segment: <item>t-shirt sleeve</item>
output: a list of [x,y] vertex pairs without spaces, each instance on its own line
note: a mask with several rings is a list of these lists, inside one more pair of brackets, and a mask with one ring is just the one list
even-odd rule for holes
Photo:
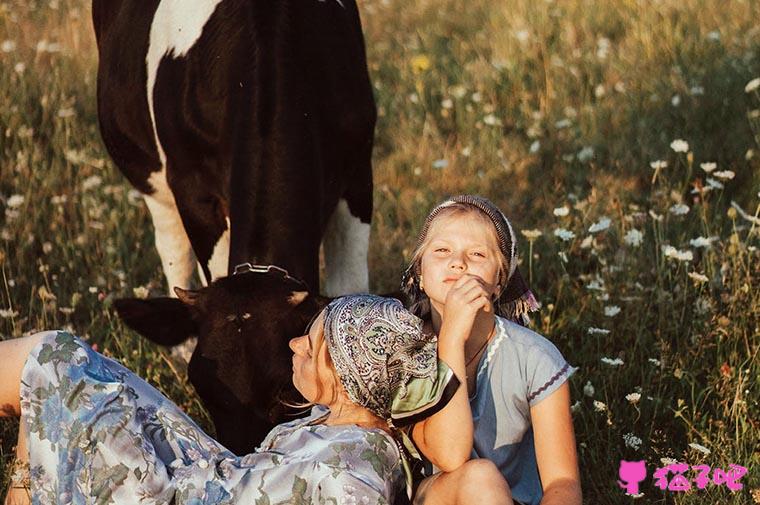
[[527,398],[530,407],[535,405],[555,391],[577,370],[568,363],[557,348],[547,339],[541,337],[538,341],[528,349],[526,360]]

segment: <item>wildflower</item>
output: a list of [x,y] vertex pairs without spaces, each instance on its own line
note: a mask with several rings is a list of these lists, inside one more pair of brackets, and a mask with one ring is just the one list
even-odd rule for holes
[[700,96],[704,95],[705,91],[704,87],[700,86],[692,86],[689,91],[692,96]]
[[710,177],[707,177],[706,180],[708,187],[715,189],[723,189],[724,185],[720,182]]
[[11,209],[20,207],[23,203],[26,198],[22,195],[14,194],[9,197],[6,202],[6,206]]
[[711,451],[706,447],[702,445],[695,443],[690,443],[687,445],[692,448],[706,455],[712,454],[711,453]]
[[624,242],[628,245],[634,247],[638,247],[643,241],[643,233],[637,229],[630,229],[623,238]]
[[133,293],[136,298],[144,299],[148,298],[149,294],[149,290],[145,287],[144,286],[141,286],[133,288]]
[[708,277],[700,273],[696,272],[691,272],[687,275],[697,284],[705,283],[709,281]]
[[669,210],[672,214],[677,215],[684,215],[688,213],[690,209],[687,205],[683,204],[677,204],[672,206]]
[[680,105],[681,101],[681,97],[679,94],[675,94],[671,99],[671,103],[673,107],[677,107]]
[[675,459],[667,457],[662,457],[664,458],[660,458],[661,464],[665,465],[669,465],[676,464],[679,462]]
[[672,150],[678,153],[685,153],[689,151],[689,146],[688,142],[682,139],[676,139],[671,142],[670,146]]
[[603,84],[599,84],[595,87],[594,92],[594,94],[596,98],[602,98],[606,93],[606,89],[604,85]]
[[555,128],[559,129],[563,129],[568,127],[571,126],[572,122],[571,123],[570,119],[565,118],[555,122]]
[[672,246],[668,245],[662,246],[662,251],[665,257],[666,257],[680,261],[693,261],[693,253],[689,250],[679,250]]
[[661,365],[661,361],[657,359],[653,358],[649,358],[648,361],[650,363],[654,365],[659,367]]
[[621,311],[620,307],[615,305],[610,305],[612,306],[606,306],[604,309],[604,315],[608,317],[613,317],[620,313]]
[[748,82],[745,87],[745,92],[748,93],[752,92],[756,90],[760,87],[760,77],[757,77]]
[[623,437],[626,447],[633,448],[631,449],[637,450],[641,447],[642,439],[636,436],[632,433],[625,433]]
[[709,248],[714,241],[717,241],[718,237],[710,237],[708,238],[701,236],[690,240],[690,246],[698,248]]
[[711,31],[707,33],[707,38],[712,41],[716,41],[714,42],[720,41],[721,37],[720,32],[716,30]]
[[0,51],[7,53],[14,51],[16,48],[16,42],[12,40],[4,40],[0,45]]
[[580,247],[583,249],[587,249],[591,247],[592,247],[594,238],[592,237],[594,236],[589,235],[581,242]]
[[606,404],[600,401],[594,399],[593,404],[595,411],[599,412],[603,412],[607,410],[607,408]]
[[622,359],[618,358],[614,358],[614,359],[606,357],[602,357],[601,360],[604,363],[611,366],[622,366],[624,363]]
[[733,171],[729,170],[722,170],[724,171],[719,171],[712,174],[713,175],[718,178],[726,180],[730,180],[734,178],[735,177],[735,173]]
[[530,241],[531,241],[535,240],[541,236],[542,236],[542,232],[540,230],[536,229],[533,229],[529,230],[521,230],[521,234],[525,237]]
[[424,55],[417,55],[411,58],[410,62],[412,69],[414,73],[420,73],[429,69],[431,65],[431,61],[427,56],[423,54]]
[[514,34],[516,38],[519,42],[524,43],[528,41],[530,34],[530,32],[526,29],[522,29],[514,32]]
[[571,413],[575,413],[579,411],[581,408],[581,402],[578,400],[570,407]]
[[637,392],[632,392],[634,393],[630,393],[625,397],[628,402],[632,404],[635,404],[639,402],[641,397],[641,394]]
[[67,118],[72,117],[76,115],[76,113],[72,107],[66,107],[59,109],[57,113],[57,117],[62,118]]
[[589,229],[589,233],[597,233],[608,229],[611,223],[610,219],[606,217],[602,217],[600,220],[593,224]]
[[98,288],[95,286],[92,286],[88,287],[88,292],[92,294],[94,294],[98,292]]
[[717,164],[714,162],[705,162],[700,164],[701,169],[707,173],[711,173],[713,171],[717,168]]
[[536,140],[532,142],[530,147],[529,150],[530,153],[533,154],[537,153],[540,149],[541,144],[539,140]]
[[586,289],[593,290],[603,291],[605,290],[604,281],[598,278],[593,280],[587,285],[586,284]]
[[26,69],[26,67],[25,63],[21,62],[17,62],[14,66],[14,71],[19,75],[24,73]]
[[92,175],[84,180],[81,185],[82,191],[88,191],[98,186],[102,183],[102,178],[97,175]]
[[471,98],[472,102],[477,103],[481,102],[482,100],[482,95],[481,93],[476,91],[477,92],[472,93]]
[[438,169],[442,169],[446,168],[449,164],[448,160],[446,159],[437,159],[439,160],[435,160],[432,164],[432,167]]
[[570,209],[566,206],[561,206],[563,207],[555,208],[553,211],[554,216],[561,217],[565,217],[569,215],[569,211]]
[[668,165],[667,161],[661,160],[658,160],[650,162],[650,167],[655,170],[665,169]]
[[591,382],[587,381],[583,388],[583,394],[589,397],[593,397],[595,393],[595,389]]
[[501,126],[502,124],[501,119],[500,119],[493,114],[492,113],[487,115],[483,118],[483,121],[486,125],[491,126]]
[[610,330],[601,328],[594,327],[590,327],[589,329],[588,327],[587,333],[590,335],[598,334],[602,335],[606,335],[610,333]]
[[575,238],[575,234],[571,231],[563,228],[558,228],[554,230],[554,235],[564,241],[569,241]]
[[408,97],[409,101],[414,104],[418,104],[419,102],[419,96],[416,94],[418,93],[411,93]]
[[581,163],[585,163],[591,160],[594,156],[594,151],[593,147],[588,146],[583,148],[578,152],[577,157]]
[[444,109],[451,109],[453,106],[453,101],[449,98],[445,98],[441,103],[441,107]]
[[13,318],[17,317],[19,313],[18,312],[11,309],[0,309],[0,318],[6,319]]

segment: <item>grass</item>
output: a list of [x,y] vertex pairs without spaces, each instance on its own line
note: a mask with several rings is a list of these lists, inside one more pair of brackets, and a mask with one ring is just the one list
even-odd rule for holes
[[[760,72],[759,1],[592,0],[487,2],[365,0],[361,3],[369,63],[379,110],[375,155],[375,212],[370,249],[371,287],[379,292],[395,289],[427,210],[448,195],[465,191],[485,194],[501,206],[519,230],[536,230],[521,237],[522,266],[544,308],[533,319],[533,328],[552,339],[571,363],[581,368],[571,380],[575,426],[587,503],[628,503],[617,483],[619,460],[647,460],[649,479],[643,484],[641,503],[753,503],[760,503],[760,407],[760,252],[760,111],[760,89],[744,89]],[[181,370],[169,368],[166,353],[127,331],[115,317],[109,302],[144,287],[157,296],[165,290],[147,209],[108,158],[99,138],[95,108],[96,50],[86,1],[0,1],[0,261],[0,335],[7,339],[44,328],[69,327],[149,380],[208,428],[210,423]],[[685,493],[663,492],[652,485],[651,475],[665,458],[725,468],[732,462],[750,468],[739,493],[718,485]],[[15,422],[0,422],[0,480],[6,483],[16,431]],[[676,138],[689,144],[683,153],[670,148]],[[575,235],[566,241],[554,233],[559,227]],[[711,161],[718,166],[710,174],[701,167]],[[651,164],[659,159],[668,165],[655,170]]]

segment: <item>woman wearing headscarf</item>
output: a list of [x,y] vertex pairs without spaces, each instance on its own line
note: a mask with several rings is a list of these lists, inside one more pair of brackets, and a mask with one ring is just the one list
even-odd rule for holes
[[334,299],[318,317],[307,334],[292,340],[294,385],[313,406],[310,416],[274,427],[256,452],[238,458],[205,433],[175,405],[122,365],[101,355],[73,335],[60,331],[40,333],[27,338],[0,342],[0,400],[4,413],[22,416],[18,454],[27,465],[20,465],[6,503],[220,504],[335,503],[387,504],[409,484],[403,436],[396,426],[419,422],[444,408],[460,384],[451,369],[437,359],[436,341],[421,334],[421,321],[406,311],[398,301],[364,294]]

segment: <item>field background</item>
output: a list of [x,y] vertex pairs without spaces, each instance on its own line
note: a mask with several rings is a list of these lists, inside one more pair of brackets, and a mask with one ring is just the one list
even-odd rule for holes
[[[471,0],[368,0],[361,3],[369,63],[379,111],[375,155],[375,210],[370,251],[371,287],[379,292],[395,289],[422,220],[431,207],[451,193],[480,192],[500,205],[520,231],[522,266],[544,308],[533,318],[532,327],[552,339],[572,364],[581,368],[570,381],[586,503],[629,503],[616,484],[619,459],[647,461],[649,475],[638,503],[760,503],[760,361],[760,80],[760,1],[738,0]],[[155,384],[208,428],[209,422],[181,368],[170,364],[167,353],[143,341],[120,324],[111,307],[112,299],[137,293],[163,294],[165,288],[146,207],[106,156],[98,132],[95,104],[96,55],[88,2],[73,0],[3,0],[0,9],[0,336],[10,338],[45,328],[68,327]],[[667,458],[725,468],[732,462],[749,468],[742,491],[732,494],[723,486],[685,493],[664,493],[652,485],[651,474]],[[16,431],[16,422],[0,421],[0,494],[6,488]]]

